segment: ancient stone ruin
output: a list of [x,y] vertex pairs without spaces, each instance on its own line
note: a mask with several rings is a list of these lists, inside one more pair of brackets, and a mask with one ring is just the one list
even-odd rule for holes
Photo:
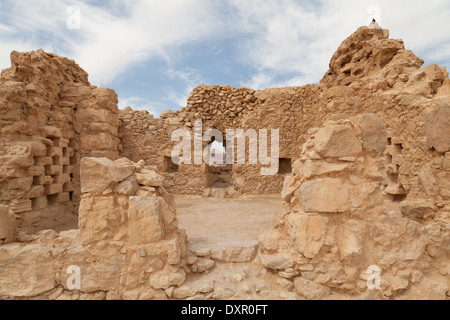
[[[5,299],[391,299],[450,299],[450,79],[445,67],[432,64],[422,68],[424,61],[405,48],[403,41],[390,39],[388,30],[361,27],[343,42],[331,59],[330,68],[319,84],[262,90],[206,85],[195,87],[182,111],[164,111],[158,119],[145,111],[119,110],[114,90],[98,88],[89,83],[88,74],[73,61],[39,50],[27,53],[11,52],[11,68],[2,71],[0,82],[0,298]],[[224,242],[212,247],[193,241],[178,221],[175,195],[196,199],[235,199],[276,195],[283,201],[270,227],[253,240]],[[193,129],[200,119],[204,130],[215,128],[225,134],[227,129],[279,129],[279,169],[276,175],[260,175],[263,164],[175,164],[170,155],[177,142],[171,139],[172,133],[179,128]],[[226,275],[221,278],[211,278],[216,269]],[[238,226],[245,215],[231,222]],[[196,226],[208,228],[201,219]]]

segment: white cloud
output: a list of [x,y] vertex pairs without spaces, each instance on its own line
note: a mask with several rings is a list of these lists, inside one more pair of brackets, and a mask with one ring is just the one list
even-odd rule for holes
[[[191,89],[203,82],[194,69],[177,70],[173,67],[183,54],[180,48],[186,43],[207,42],[211,39],[235,39],[236,51],[231,58],[247,66],[249,70],[255,70],[242,84],[257,88],[290,85],[300,85],[319,81],[328,68],[330,58],[341,42],[360,26],[366,24],[373,14],[380,16],[382,27],[391,29],[391,37],[404,39],[407,47],[426,60],[437,59],[450,65],[449,51],[450,35],[450,4],[441,0],[416,1],[406,0],[328,0],[316,1],[274,0],[270,1],[256,0],[230,0],[225,3],[217,0],[174,0],[158,1],[132,0],[124,1],[114,0],[96,7],[93,1],[72,0],[48,1],[3,0],[0,15],[0,67],[9,67],[9,54],[11,50],[27,51],[40,48],[75,59],[90,75],[90,81],[96,85],[105,86],[129,69],[156,57],[163,57],[169,65],[168,75],[185,84],[185,90],[164,89],[172,102],[183,105]],[[71,4],[81,8],[81,30],[68,30],[66,23],[68,16],[66,10]],[[381,9],[379,13],[366,11],[372,5]],[[211,55],[220,52],[211,47]]]
[[[236,8],[238,22],[235,26],[236,31],[251,33],[252,37],[242,49],[242,56],[246,58],[244,62],[257,70],[245,84],[259,88],[289,85],[300,85],[319,81],[327,70],[329,61],[341,42],[361,25],[365,25],[373,16],[381,21],[383,27],[391,29],[391,37],[404,39],[407,47],[426,60],[439,58],[443,59],[448,52],[450,40],[450,7],[448,2],[438,0],[420,1],[400,0],[396,1],[380,0],[324,0],[319,2],[284,0],[272,1],[252,0],[244,1],[232,0],[232,5]],[[290,79],[280,83],[275,80],[277,75],[296,74]]]
[[[85,69],[89,72],[91,82],[101,85],[107,84],[129,68],[158,55],[170,60],[170,50],[185,43],[207,37],[217,25],[221,24],[220,20],[214,19],[214,6],[212,1],[200,0],[192,0],[188,1],[180,0],[152,1],[139,0],[127,1],[123,11],[119,14],[110,3],[108,8],[102,8],[91,5],[79,0],[21,1],[9,1],[8,9],[9,27],[17,29],[20,33],[28,38],[35,38],[40,34],[51,35],[51,40],[45,41],[44,49],[47,50],[52,42],[57,42],[56,53],[67,55],[74,59]],[[67,7],[72,5],[79,6],[81,10],[81,30],[67,30],[66,21],[69,17],[66,11]],[[6,45],[4,37],[0,37],[2,56],[4,51],[12,51]]]

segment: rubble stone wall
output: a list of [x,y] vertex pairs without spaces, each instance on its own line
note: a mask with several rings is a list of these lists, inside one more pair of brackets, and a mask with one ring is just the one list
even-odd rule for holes
[[[77,205],[81,196],[80,189],[79,164],[83,156],[106,156],[113,159],[118,157],[118,116],[117,97],[113,90],[96,88],[88,83],[88,74],[73,61],[39,50],[34,52],[26,53],[11,52],[11,68],[3,70],[0,81],[0,204],[7,205],[17,216],[19,229],[30,231],[76,223]],[[61,211],[68,213],[62,216]]]

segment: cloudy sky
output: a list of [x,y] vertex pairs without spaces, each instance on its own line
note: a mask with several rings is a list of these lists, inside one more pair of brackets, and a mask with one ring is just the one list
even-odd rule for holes
[[29,51],[40,48],[75,60],[89,73],[91,84],[115,89],[119,96],[120,107],[131,106],[136,109],[145,109],[157,115],[165,109],[180,110],[185,104],[190,91],[199,84],[227,84],[237,87],[245,86],[257,89],[318,83],[327,70],[330,58],[341,42],[361,25],[365,25],[375,16],[384,28],[390,29],[392,38],[404,38],[407,49],[411,49],[428,64],[433,63],[450,66],[450,0],[318,0],[124,0],[0,0],[0,70],[10,66],[9,55],[12,50]]

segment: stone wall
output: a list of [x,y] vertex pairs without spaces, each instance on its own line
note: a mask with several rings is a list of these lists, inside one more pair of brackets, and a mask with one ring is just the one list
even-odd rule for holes
[[[393,146],[387,138],[387,130],[383,122],[373,113],[358,116],[325,123],[321,128],[310,130],[311,136],[305,144],[300,158],[293,164],[293,174],[285,180],[282,196],[285,202],[283,209],[278,214],[275,228],[267,231],[260,238],[261,262],[271,272],[292,282],[297,293],[307,299],[322,299],[338,292],[344,292],[349,296],[357,296],[367,292],[367,280],[372,274],[366,270],[371,267],[379,268],[381,282],[377,298],[404,299],[446,299],[450,289],[449,240],[450,233],[449,198],[447,191],[448,179],[436,180],[435,199],[424,193],[410,197],[394,178],[393,165],[385,159],[391,157]],[[448,169],[435,167],[438,176],[447,175]],[[443,154],[434,157],[435,163],[444,161],[449,156]],[[435,179],[430,171],[430,179]],[[430,166],[424,161],[424,167]]]
[[[186,236],[184,231],[178,229],[178,224],[172,202],[172,197],[162,188],[162,177],[152,170],[144,167],[142,162],[137,164],[124,158],[113,161],[107,158],[92,158],[84,157],[81,163],[81,186],[82,194],[79,212],[79,230],[64,231],[57,233],[52,230],[43,231],[31,236],[19,238],[17,242],[0,246],[0,298],[5,299],[93,299],[166,299],[165,289],[183,284],[185,280],[184,261]],[[74,270],[79,270],[80,287],[75,289],[71,286],[77,284],[76,279],[69,278],[74,274]]]
[[0,81],[0,204],[7,205],[17,216],[19,229],[31,232],[45,228],[60,228],[66,225],[76,225],[76,213],[80,195],[79,163],[84,156],[107,156],[111,158],[118,158],[118,116],[117,97],[113,90],[97,88],[89,84],[87,73],[78,66],[74,61],[38,50],[34,52],[26,53],[11,52],[11,68],[3,70]]

